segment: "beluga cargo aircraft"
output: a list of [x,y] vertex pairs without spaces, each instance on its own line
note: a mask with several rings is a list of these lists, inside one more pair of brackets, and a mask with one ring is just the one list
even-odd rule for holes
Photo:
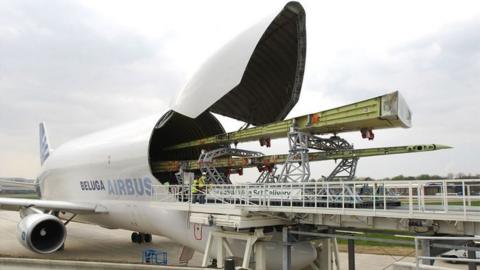
[[[212,112],[238,119],[256,125],[282,120],[297,102],[300,92],[304,72],[306,45],[305,24],[305,11],[299,3],[289,2],[278,12],[255,24],[222,47],[218,52],[208,59],[180,93],[171,110],[121,126],[87,135],[70,141],[52,150],[44,123],[40,123],[40,146],[41,172],[36,180],[41,199],[22,199],[0,198],[0,204],[3,209],[19,210],[22,218],[18,226],[18,239],[26,248],[39,253],[51,253],[63,248],[67,233],[63,218],[67,216],[73,217],[72,221],[83,221],[109,228],[121,228],[144,234],[132,233],[132,240],[151,241],[151,234],[167,236],[178,243],[203,252],[209,228],[203,228],[201,240],[193,234],[185,212],[165,210],[152,203],[153,185],[174,182],[173,173],[153,173],[151,167],[152,162],[176,159],[197,159],[201,150],[182,150],[165,153],[162,149],[166,146],[223,133],[224,129]],[[293,266],[300,269],[315,259],[315,250],[308,245],[302,244],[294,247]],[[272,242],[266,250],[275,259],[281,248],[280,244]],[[274,269],[281,267],[277,259],[268,261],[269,268]]]
[[[41,171],[36,180],[40,199],[0,198],[1,208],[20,212],[21,220],[18,225],[18,239],[26,248],[39,253],[52,253],[68,247],[65,243],[67,232],[66,227],[70,221],[86,222],[107,228],[132,230],[132,242],[150,242],[153,235],[166,236],[190,249],[205,252],[209,232],[224,229],[216,225],[202,226],[200,230],[189,222],[189,212],[162,207],[158,200],[176,202],[175,197],[161,197],[156,188],[178,184],[179,163],[185,165],[182,169],[197,175],[203,172],[196,161],[207,151],[218,149],[232,149],[229,145],[258,139],[262,145],[270,145],[270,139],[285,137],[294,126],[310,134],[334,134],[350,131],[360,131],[363,137],[373,139],[373,128],[410,127],[411,114],[405,102],[397,92],[366,101],[368,106],[360,108],[356,105],[342,113],[342,117],[330,118],[335,112],[313,114],[288,120],[284,119],[298,101],[302,85],[306,55],[305,11],[299,2],[289,2],[279,11],[255,24],[226,44],[206,61],[180,92],[170,109],[137,121],[77,138],[52,149],[44,122],[40,124],[40,149]],[[216,171],[225,177],[233,169],[240,171],[245,167],[270,168],[282,160],[279,155],[274,158],[256,155],[246,163],[237,159],[214,159],[218,164]],[[351,152],[311,154],[310,161],[342,158],[342,155],[366,156],[438,149],[441,146],[430,145],[423,147],[409,147],[381,152],[356,152],[350,148]],[[274,240],[265,242],[266,264],[268,269],[280,269],[282,260],[277,259],[282,250],[281,233],[275,227],[264,231]],[[292,269],[301,269],[317,258],[316,249],[308,242],[299,242],[292,247]],[[236,119],[253,126],[228,134],[213,113]],[[230,240],[230,246],[235,256],[241,257],[245,242]],[[232,184],[228,178],[221,178],[206,171],[215,184]],[[334,135],[335,145],[343,143]]]

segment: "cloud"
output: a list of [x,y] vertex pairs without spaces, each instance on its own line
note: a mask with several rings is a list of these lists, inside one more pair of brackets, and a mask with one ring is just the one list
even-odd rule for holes
[[[0,175],[34,175],[33,171],[39,166],[32,163],[33,158],[23,159],[37,147],[37,123],[46,119],[54,145],[83,134],[140,117],[165,107],[173,94],[180,86],[182,74],[168,70],[168,63],[173,60],[162,54],[162,46],[156,42],[119,27],[110,24],[88,9],[72,1],[1,1],[0,6],[0,146],[2,150],[0,157]],[[9,166],[11,158],[25,160],[25,167]]]
[[413,156],[380,157],[361,160],[359,174],[378,176],[390,176],[396,174],[445,173],[462,171],[476,173],[479,169],[476,164],[480,150],[476,139],[480,133],[480,126],[475,117],[480,114],[480,92],[478,88],[480,82],[480,33],[480,16],[469,20],[448,25],[439,31],[416,41],[412,41],[385,51],[369,52],[352,48],[339,53],[334,64],[327,69],[326,79],[310,82],[309,85],[321,87],[326,99],[341,101],[345,103],[363,99],[386,93],[393,90],[400,90],[413,111],[413,128],[406,130],[395,130],[377,131],[377,138],[375,142],[366,142],[351,134],[352,139],[357,147],[365,147],[425,143],[440,143],[452,145],[456,149],[440,152],[435,152]]
[[[0,150],[0,176],[34,176],[39,167],[38,157],[37,123],[45,120],[49,128],[51,142],[54,147],[68,140],[87,133],[162,111],[186,80],[185,70],[190,72],[212,51],[246,25],[245,15],[259,18],[275,9],[276,5],[266,1],[254,9],[242,2],[220,6],[223,12],[212,11],[222,2],[207,4],[165,3],[119,4],[121,13],[107,13],[117,1],[103,2],[91,1],[88,7],[76,1],[0,1]],[[378,130],[374,142],[362,141],[358,133],[344,134],[357,148],[422,143],[442,143],[454,146],[453,150],[423,154],[361,159],[359,166],[358,175],[391,176],[396,174],[445,173],[460,171],[478,173],[478,155],[480,148],[476,142],[480,129],[477,121],[479,98],[480,48],[479,18],[448,25],[429,35],[431,27],[471,15],[473,8],[456,4],[454,10],[444,3],[425,18],[425,10],[431,10],[431,2],[415,10],[415,17],[407,22],[401,21],[417,2],[386,9],[389,13],[374,11],[380,2],[361,5],[363,12],[344,13],[344,4],[319,4],[307,1],[308,41],[307,65],[302,95],[291,116],[316,111],[383,94],[392,90],[400,90],[412,108],[414,127],[410,129]],[[312,166],[313,173],[327,175],[332,163]],[[285,142],[274,142],[274,147],[266,152],[286,152]],[[181,12],[186,4],[193,7],[180,17],[172,10]],[[114,16],[121,25],[115,24],[109,14]],[[457,15],[447,19],[440,19],[453,13]],[[130,13],[132,5],[139,9]],[[162,8],[161,13],[156,13],[155,8]],[[385,24],[380,27],[378,22],[384,20]],[[205,12],[197,12],[201,8],[205,8]],[[144,32],[138,30],[147,25]],[[405,38],[403,45],[397,42]],[[246,148],[258,146],[252,143]],[[422,37],[412,41],[415,36]]]

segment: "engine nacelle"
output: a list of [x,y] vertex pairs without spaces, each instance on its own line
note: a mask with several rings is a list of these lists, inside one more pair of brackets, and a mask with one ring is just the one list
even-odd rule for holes
[[45,254],[54,252],[61,248],[64,243],[66,236],[66,229],[63,223],[55,216],[48,214],[31,214],[25,217],[17,224],[17,238],[25,247],[35,252]]

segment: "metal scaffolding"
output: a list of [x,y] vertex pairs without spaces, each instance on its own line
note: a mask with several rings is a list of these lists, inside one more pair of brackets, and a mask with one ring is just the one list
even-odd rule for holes
[[288,135],[289,149],[289,153],[286,161],[278,178],[278,182],[307,182],[310,177],[310,168],[308,156],[308,143],[310,135],[309,134],[293,130]]
[[202,150],[198,162],[200,165],[200,172],[208,174],[208,179],[213,181],[216,184],[232,184],[227,173],[221,172],[214,166],[212,166],[212,161],[216,158],[227,156],[246,157],[244,158],[255,157],[260,157],[264,155],[263,153],[259,152],[240,149],[234,148],[220,148],[215,150],[207,151]]

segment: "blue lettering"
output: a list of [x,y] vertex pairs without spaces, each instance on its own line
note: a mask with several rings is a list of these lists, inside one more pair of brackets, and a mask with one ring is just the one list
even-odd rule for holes
[[125,188],[125,183],[120,179],[117,181],[118,185],[118,193],[119,195],[123,195],[127,194]]
[[146,177],[144,177],[143,180],[145,189],[145,193],[147,196],[151,196],[152,194],[152,186],[150,178]]
[[108,194],[110,195],[114,195],[116,194],[111,180],[108,180],[107,184],[108,188]]
[[126,179],[125,181],[127,193],[129,195],[134,195],[134,190],[133,186],[132,179]]
[[119,193],[118,184],[117,180],[113,180],[114,183],[115,195],[122,195],[120,194]]
[[134,179],[134,183],[136,194],[138,194],[139,196],[143,196],[144,194],[144,188],[142,180],[140,178],[136,178]]
[[153,192],[152,180],[148,177],[141,178],[136,178],[116,179],[104,180],[107,182],[104,184],[103,180],[95,180],[79,181],[80,186],[81,190],[86,191],[107,191],[109,195],[126,195],[133,196],[131,195],[142,196],[152,196]]

